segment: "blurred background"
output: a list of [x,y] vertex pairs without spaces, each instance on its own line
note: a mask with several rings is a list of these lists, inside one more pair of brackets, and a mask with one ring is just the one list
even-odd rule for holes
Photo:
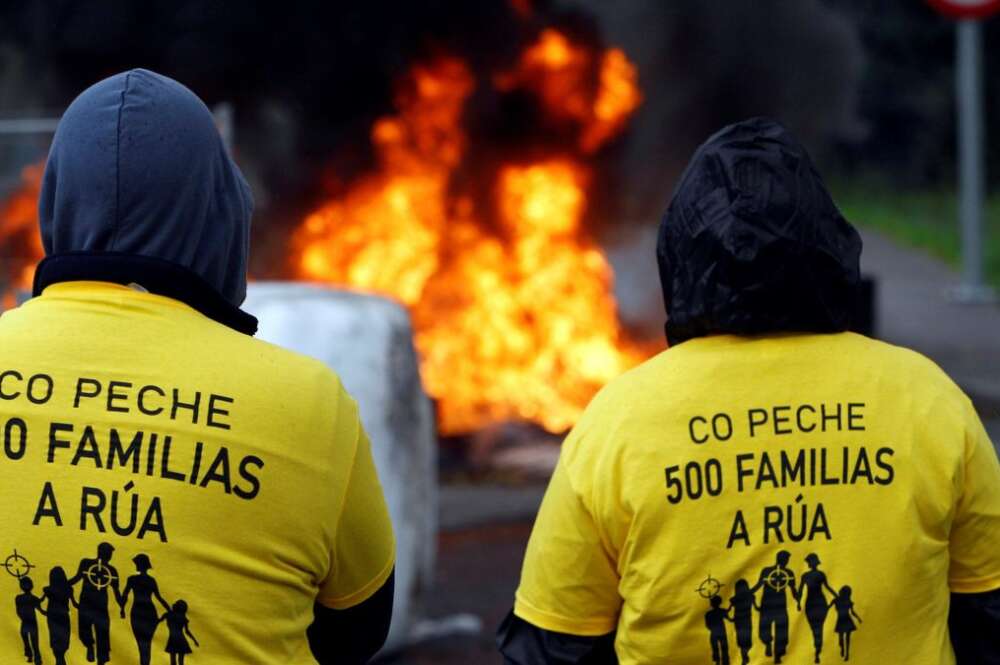
[[[385,660],[397,663],[496,663],[491,634],[511,603],[524,544],[562,437],[597,390],[613,377],[663,348],[663,310],[654,259],[654,228],[693,149],[724,124],[762,114],[780,119],[807,145],[846,217],[864,231],[864,270],[873,282],[869,333],[919,349],[943,365],[972,397],[997,440],[1000,406],[1000,311],[995,304],[962,305],[949,295],[960,280],[961,251],[957,193],[955,24],[920,0],[476,0],[257,3],[183,0],[76,2],[6,2],[0,10],[0,287],[7,308],[23,298],[41,251],[35,209],[41,172],[55,122],[79,91],[107,75],[141,66],[179,79],[210,106],[256,196],[251,278],[314,282],[388,297],[409,312],[422,382],[434,405],[439,527],[433,573],[420,578],[408,635]],[[982,26],[986,183],[981,251],[987,285],[1000,283],[1000,99],[1000,20],[984,19]]]

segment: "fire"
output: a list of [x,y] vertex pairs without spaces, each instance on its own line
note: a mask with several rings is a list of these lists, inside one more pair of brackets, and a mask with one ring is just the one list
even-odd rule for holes
[[555,119],[571,119],[581,125],[579,147],[585,154],[593,153],[621,131],[642,101],[636,69],[621,49],[614,48],[604,51],[599,60],[596,92],[590,81],[596,55],[584,47],[575,45],[564,35],[551,28],[542,31],[537,41],[522,52],[517,69],[496,76],[496,84],[501,89],[524,87],[533,91],[539,98],[545,110]]
[[593,56],[588,49],[573,44],[564,35],[553,29],[544,29],[535,44],[529,45],[521,55],[517,68],[496,77],[496,86],[504,91],[523,86],[536,94],[546,112],[556,119],[571,119],[585,123],[592,114],[593,96],[588,81],[593,65]]
[[38,228],[37,205],[45,163],[39,163],[23,168],[20,187],[0,204],[0,240],[4,264],[2,276],[4,283],[3,305],[5,309],[15,305],[16,291],[25,291],[31,289],[35,266],[44,253]]
[[507,419],[529,420],[557,433],[571,426],[594,393],[607,381],[644,358],[644,350],[629,341],[620,326],[612,293],[613,274],[604,254],[583,226],[591,171],[585,158],[622,130],[641,100],[634,67],[617,48],[597,55],[553,30],[546,30],[523,53],[515,70],[498,75],[493,82],[501,91],[520,88],[534,92],[547,115],[578,124],[579,143],[573,148],[532,161],[501,164],[492,173],[492,195],[486,202],[454,189],[452,177],[468,157],[461,113],[476,81],[459,59],[444,58],[412,68],[396,96],[397,114],[375,121],[370,136],[380,165],[377,171],[356,181],[345,193],[324,203],[304,220],[294,236],[297,276],[389,295],[410,308],[426,388],[438,400],[441,431],[457,434]]
[[[584,225],[592,177],[591,156],[622,131],[641,101],[635,67],[620,49],[595,51],[550,28],[523,51],[513,69],[494,76],[491,82],[499,91],[522,90],[535,95],[546,120],[575,128],[575,141],[542,156],[499,164],[488,171],[486,187],[471,193],[456,187],[455,177],[470,158],[462,113],[478,82],[462,59],[443,57],[413,66],[399,86],[395,100],[397,112],[374,122],[370,136],[379,167],[315,209],[293,233],[293,273],[298,277],[383,294],[402,301],[411,312],[423,378],[429,392],[438,400],[441,432],[458,434],[512,418],[534,422],[555,433],[568,429],[600,386],[644,358],[649,350],[630,341],[618,323],[611,266]],[[13,305],[13,289],[30,289],[35,262],[44,254],[37,229],[37,202],[44,165],[25,168],[21,187],[0,206],[0,234],[5,260],[6,306]]]
[[447,222],[451,214],[447,192],[450,175],[460,160],[466,142],[458,127],[462,107],[473,86],[472,76],[459,60],[443,59],[432,67],[418,66],[396,99],[403,112],[399,117],[383,118],[374,124],[371,138],[381,159],[383,170],[358,182],[342,199],[331,201],[307,217],[298,235],[302,246],[299,273],[306,277],[388,294],[411,306],[418,304],[428,279],[439,270]]
[[621,49],[609,49],[603,56],[600,68],[600,87],[592,108],[593,113],[580,140],[581,149],[588,153],[593,152],[622,130],[631,116],[641,103],[642,97],[637,84],[637,70]]

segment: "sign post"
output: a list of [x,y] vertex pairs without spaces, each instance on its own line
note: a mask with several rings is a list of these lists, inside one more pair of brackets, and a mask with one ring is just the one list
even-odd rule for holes
[[956,301],[972,304],[992,302],[995,296],[984,280],[983,259],[983,214],[985,194],[985,165],[983,147],[985,140],[985,130],[983,121],[981,19],[1000,10],[1000,0],[927,0],[930,4],[947,16],[958,19],[956,25],[956,78],[959,194],[958,211],[961,230],[961,247],[962,259],[961,282],[955,292]]
[[983,145],[985,140],[983,121],[981,32],[979,21],[975,19],[960,19],[956,27],[956,71],[959,201],[958,210],[961,229],[962,280],[955,293],[956,300],[965,303],[989,302],[993,295],[984,280],[983,265],[983,214],[985,194],[985,169]]

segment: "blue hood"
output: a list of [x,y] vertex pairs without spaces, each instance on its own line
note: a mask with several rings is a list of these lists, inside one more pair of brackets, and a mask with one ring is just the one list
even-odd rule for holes
[[[196,298],[212,300],[217,296],[236,309],[245,298],[252,197],[248,185],[227,152],[209,109],[194,93],[176,81],[147,70],[136,69],[109,77],[84,91],[67,109],[57,129],[47,162],[39,202],[41,234],[48,261],[67,255],[79,266],[92,258],[90,265],[115,265],[114,274],[123,273],[122,264],[133,264],[138,271],[167,266],[194,274],[191,288],[208,287],[215,294],[199,294]],[[70,279],[62,269],[58,278],[52,278],[53,267],[45,265],[48,283]],[[131,279],[154,291],[145,282],[158,280],[137,274]]]

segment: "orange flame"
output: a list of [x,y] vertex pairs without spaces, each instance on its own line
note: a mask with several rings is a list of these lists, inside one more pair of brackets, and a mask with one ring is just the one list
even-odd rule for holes
[[38,227],[38,200],[44,168],[43,162],[25,167],[22,171],[21,184],[0,206],[0,253],[3,257],[4,269],[2,275],[4,280],[3,307],[8,308],[16,304],[16,291],[30,290],[36,264],[44,254]]
[[584,123],[591,117],[593,97],[588,81],[593,65],[593,56],[590,51],[569,41],[562,33],[550,28],[542,31],[537,41],[523,51],[516,69],[499,75],[496,79],[497,86],[503,91],[521,87],[531,90],[538,97],[543,109],[555,119],[570,119]]
[[[594,393],[606,382],[643,358],[646,351],[627,340],[617,319],[610,264],[583,226],[590,172],[582,158],[566,153],[532,162],[503,164],[495,171],[492,205],[450,190],[451,178],[465,156],[465,135],[460,122],[464,104],[475,83],[464,63],[449,57],[413,68],[396,100],[398,114],[375,121],[371,137],[381,167],[311,213],[295,233],[296,273],[301,277],[377,292],[396,298],[411,309],[426,388],[439,402],[439,424],[443,433],[459,433],[507,419],[531,420],[556,433],[571,426]],[[528,88],[551,114],[580,123],[579,151],[590,154],[620,131],[640,101],[634,68],[621,51],[611,50],[597,58],[556,31],[548,30],[522,54],[518,70],[495,78],[500,89]],[[490,230],[483,220],[496,217],[499,228]],[[599,81],[598,90],[587,90],[588,77]]]
[[643,101],[638,86],[637,70],[620,49],[610,49],[603,54],[600,70],[600,87],[592,108],[592,114],[580,139],[580,147],[585,152],[590,153],[595,151],[623,129],[631,116]]
[[[556,433],[569,428],[600,386],[643,358],[649,351],[628,340],[617,319],[611,267],[583,225],[591,174],[586,158],[620,133],[641,101],[635,68],[620,49],[593,52],[548,29],[521,54],[517,67],[493,80],[501,90],[524,89],[535,94],[548,117],[577,126],[577,146],[532,162],[502,164],[493,171],[489,202],[453,190],[452,178],[468,156],[461,114],[477,82],[461,59],[445,58],[412,67],[394,99],[399,113],[376,120],[370,134],[380,167],[314,210],[293,233],[294,269],[296,276],[384,294],[399,300],[411,309],[423,377],[429,392],[438,400],[441,432],[460,433],[508,419],[525,419]],[[0,206],[0,237],[8,290],[3,304],[13,305],[13,288],[30,289],[35,264],[43,254],[37,224],[37,202],[44,165],[25,168],[21,187]],[[497,220],[494,229],[484,220]]]
[[622,50],[615,48],[607,50],[601,55],[598,65],[596,87],[592,82],[596,56],[583,46],[573,44],[567,37],[552,28],[542,30],[537,41],[522,52],[517,69],[497,76],[496,84],[502,89],[524,87],[533,91],[539,98],[545,111],[555,119],[572,119],[582,126],[578,147],[586,154],[593,153],[621,131],[642,101],[636,69]]
[[298,234],[301,247],[300,274],[306,277],[393,295],[408,305],[416,305],[427,281],[438,269],[445,225],[449,216],[447,194],[448,181],[464,150],[465,139],[460,129],[459,118],[465,99],[472,91],[472,76],[461,61],[445,58],[432,67],[416,66],[408,85],[396,99],[403,112],[400,116],[380,119],[372,128],[372,139],[381,160],[382,172],[358,182],[343,199],[331,201],[308,216]]

